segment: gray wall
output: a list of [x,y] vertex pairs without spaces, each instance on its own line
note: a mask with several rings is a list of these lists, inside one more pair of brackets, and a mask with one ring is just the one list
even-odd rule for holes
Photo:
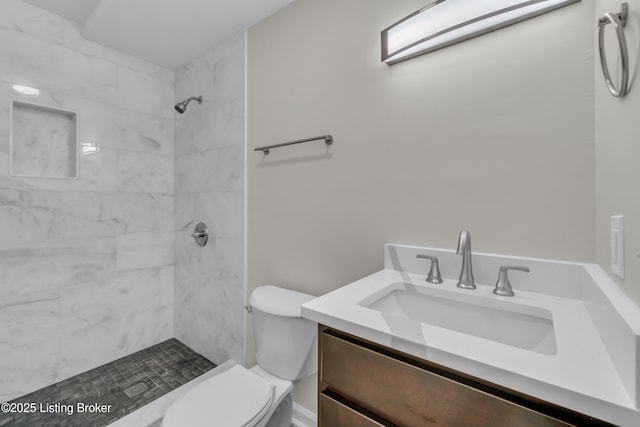
[[[640,10],[631,1],[629,22],[625,29],[632,70],[632,85],[628,96],[623,99],[614,98],[607,92],[598,57],[594,62],[595,70],[595,109],[596,113],[595,128],[596,172],[596,235],[597,261],[617,282],[627,294],[640,304],[640,259],[636,256],[640,251],[640,197],[638,197],[638,184],[640,180],[640,145],[639,141],[640,123],[638,116],[640,109],[640,92],[637,84],[640,41]],[[624,281],[612,274],[610,268],[609,232],[611,215],[624,215],[626,231],[625,236],[625,257],[626,273]],[[609,27],[606,36],[608,44],[607,54],[609,58],[611,70],[616,70],[616,65],[619,61],[616,37]],[[594,21],[605,12],[619,12],[620,2],[608,0],[599,0],[596,4],[596,12]]]
[[[171,107],[174,97],[174,73],[85,40],[77,24],[17,0],[0,1],[0,187],[0,376],[0,402],[11,399],[173,337],[174,234],[173,230],[174,186],[174,114]],[[79,178],[73,179],[23,178],[8,175],[11,98],[77,111],[78,143],[93,142],[101,149],[97,154],[79,157]],[[21,95],[11,89],[13,84],[33,86],[42,90],[37,97]],[[43,158],[51,157],[43,150]]]
[[[350,0],[299,0],[248,30],[247,295],[259,284],[276,284],[318,296],[382,268],[384,242],[454,248],[460,228],[472,230],[474,251],[594,262],[593,3],[586,1],[500,31],[391,67],[379,62],[380,30],[424,5],[424,1]],[[321,142],[275,150],[267,157],[251,151],[256,146],[324,134],[332,133],[336,143],[327,151]],[[315,377],[297,385],[294,400],[315,410]],[[248,328],[247,357],[252,360],[252,331]]]
[[[176,103],[192,96],[204,96],[203,105],[192,101],[183,115],[176,114],[176,277],[175,300],[175,333],[176,337],[217,364],[232,358],[239,362],[244,362],[244,184],[245,97],[245,36],[243,32],[214,47],[176,72]],[[198,222],[205,222],[210,232],[209,243],[204,247],[198,247],[190,236]]]

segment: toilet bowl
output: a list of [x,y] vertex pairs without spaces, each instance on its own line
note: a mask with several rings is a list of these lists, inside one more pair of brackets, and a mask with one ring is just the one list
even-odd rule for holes
[[212,426],[229,427],[290,427],[292,415],[292,400],[290,395],[294,381],[315,373],[317,369],[317,324],[301,317],[300,308],[303,303],[316,297],[273,286],[261,286],[254,291],[249,300],[251,308],[258,364],[249,370],[233,361],[228,361],[214,369],[210,377],[188,391],[174,402],[167,411],[162,422],[162,427],[208,427]]

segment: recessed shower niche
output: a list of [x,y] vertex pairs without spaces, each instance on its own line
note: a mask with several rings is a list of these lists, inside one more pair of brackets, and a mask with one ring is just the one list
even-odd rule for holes
[[49,178],[77,178],[78,174],[77,123],[77,113],[47,106],[13,100],[11,107],[11,141],[10,164],[11,175],[18,176]]

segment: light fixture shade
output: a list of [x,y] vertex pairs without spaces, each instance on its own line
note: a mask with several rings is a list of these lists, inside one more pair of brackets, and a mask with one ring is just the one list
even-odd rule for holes
[[437,0],[406,17],[382,31],[382,60],[390,65],[464,41],[580,1],[580,0]]

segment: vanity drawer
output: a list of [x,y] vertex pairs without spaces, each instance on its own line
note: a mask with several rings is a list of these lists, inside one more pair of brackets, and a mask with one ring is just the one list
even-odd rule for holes
[[353,409],[322,393],[319,400],[319,411],[323,424],[327,426],[338,427],[385,427],[384,424],[379,423],[371,419],[354,409]]
[[[426,425],[491,427],[500,426],[545,427],[570,425],[529,409],[429,371],[421,367],[380,352],[370,346],[361,345],[323,331],[320,336],[320,389],[329,391],[398,426],[421,426]],[[321,426],[333,426],[321,416]]]

